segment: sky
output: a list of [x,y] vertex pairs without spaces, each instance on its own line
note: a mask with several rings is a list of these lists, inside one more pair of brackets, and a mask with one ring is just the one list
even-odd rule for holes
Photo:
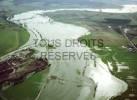
[[123,3],[124,5],[124,3],[128,4],[129,3],[134,3],[132,4],[137,3],[137,0],[15,0],[13,1],[25,3],[36,2],[41,2],[54,3],[64,3],[62,2],[67,3],[81,3],[82,1],[82,3],[86,2],[90,2],[90,3],[94,2],[107,3],[121,4]]
[[[137,5],[137,0],[0,0],[0,10],[3,9],[12,9],[16,11],[19,10],[23,10],[27,9],[27,10],[31,9],[30,10],[35,8],[38,9],[47,9],[52,8],[50,9],[54,8],[53,9],[57,8],[61,8],[65,7],[66,8],[70,7],[71,8],[75,7],[77,8],[81,7],[86,8],[86,7],[93,8],[114,8],[123,7],[120,5],[135,4]],[[18,6],[18,10],[17,8]]]

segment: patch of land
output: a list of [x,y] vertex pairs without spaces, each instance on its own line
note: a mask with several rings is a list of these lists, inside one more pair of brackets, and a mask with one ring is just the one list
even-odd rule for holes
[[[34,100],[37,95],[39,91],[40,87],[37,87],[41,84],[39,82],[43,81],[42,80],[42,76],[45,74],[48,69],[48,63],[47,59],[37,58],[37,59],[33,57],[33,54],[36,52],[32,49],[26,49],[19,51],[14,54],[14,57],[13,55],[5,60],[0,62],[0,74],[1,74],[0,78],[0,82],[1,90],[3,90],[3,94],[2,96],[8,99],[13,100],[13,97],[11,96],[14,96],[14,100],[18,100],[19,99],[23,100],[29,98],[33,100]],[[46,71],[42,71],[46,69],[47,69]],[[14,92],[12,92],[13,90],[11,89],[14,89]],[[33,75],[33,77],[29,77]],[[23,96],[22,97],[22,98],[19,97]],[[23,91],[23,95],[22,93]]]
[[24,44],[29,40],[29,34],[26,29],[22,28],[22,27],[10,22],[6,20],[8,16],[6,16],[6,13],[2,12],[0,12],[0,56],[2,56],[8,53],[17,49]]

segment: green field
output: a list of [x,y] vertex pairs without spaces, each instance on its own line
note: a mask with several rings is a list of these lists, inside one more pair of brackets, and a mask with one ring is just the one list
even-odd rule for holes
[[48,73],[48,70],[47,70],[40,72],[34,75],[28,79],[27,79],[22,83],[17,85],[10,88],[5,91],[3,91],[3,95],[9,100],[35,100],[36,96],[37,97],[40,90],[44,83],[45,85],[46,81],[45,83],[46,77]]
[[15,50],[27,42],[29,38],[29,33],[24,29],[20,26],[14,24],[10,22],[6,21],[2,19],[0,19],[0,56],[2,56],[10,52]]

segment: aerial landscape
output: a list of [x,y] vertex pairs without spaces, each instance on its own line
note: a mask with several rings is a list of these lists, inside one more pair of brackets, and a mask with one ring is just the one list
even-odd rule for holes
[[0,100],[137,100],[137,0],[0,0]]

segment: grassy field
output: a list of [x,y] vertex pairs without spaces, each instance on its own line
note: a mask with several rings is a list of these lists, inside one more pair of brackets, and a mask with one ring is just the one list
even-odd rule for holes
[[21,27],[9,22],[4,20],[5,19],[0,19],[0,56],[2,56],[10,52],[15,50],[20,47],[20,46],[24,44],[28,41],[29,37],[29,33],[24,29]]
[[10,88],[5,91],[3,91],[4,96],[9,100],[35,100],[35,99],[37,96],[40,90],[43,85],[43,83],[45,84],[46,77],[48,73],[48,70],[44,70],[46,71],[43,71],[34,75],[28,79],[26,80],[22,83]]

